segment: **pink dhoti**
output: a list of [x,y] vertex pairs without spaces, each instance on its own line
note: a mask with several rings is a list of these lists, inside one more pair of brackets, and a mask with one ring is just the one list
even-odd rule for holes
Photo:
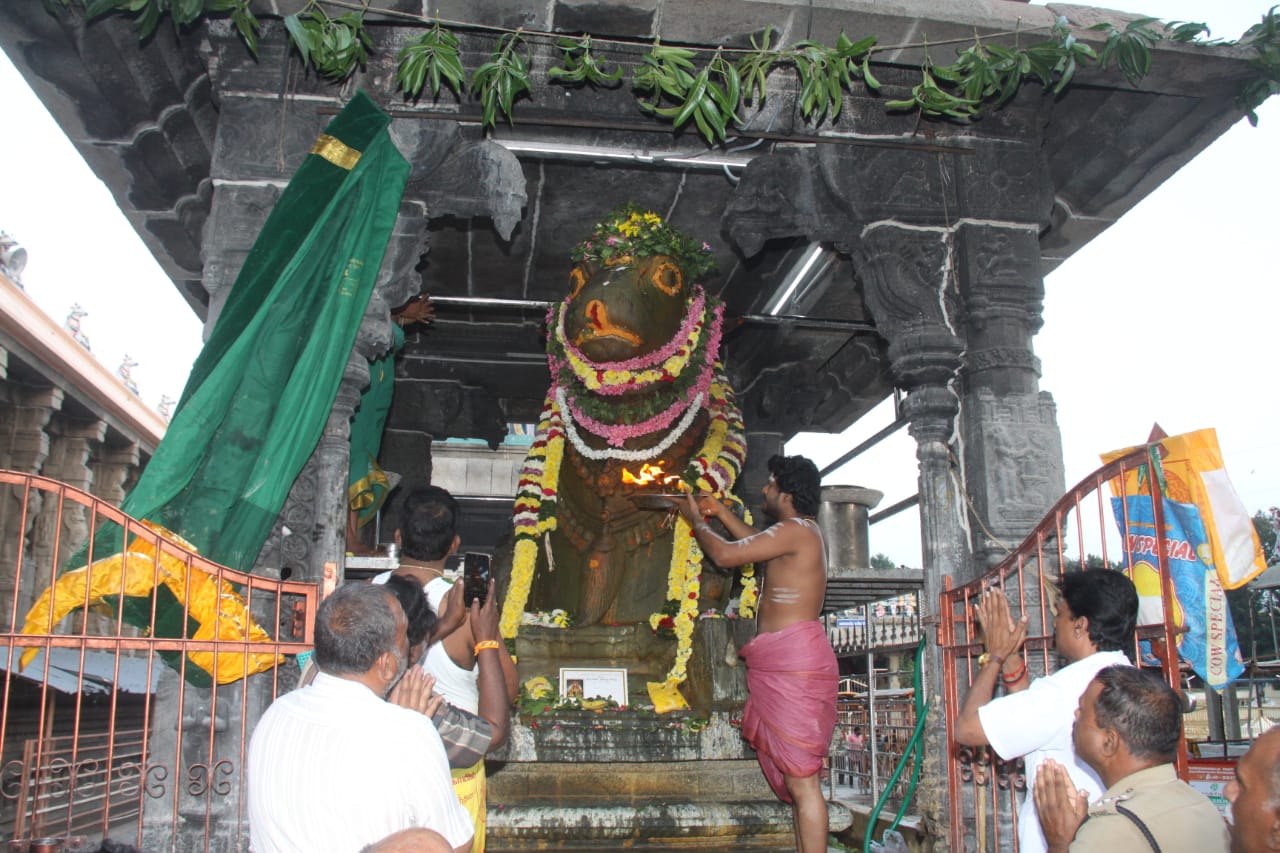
[[749,694],[743,713],[742,733],[758,755],[759,762],[770,786],[781,801],[792,802],[783,776],[806,777],[817,773],[828,753],[836,719],[836,702],[839,678],[837,661],[821,622],[804,620],[780,631],[761,634],[744,646],[739,655],[747,662],[747,683]]

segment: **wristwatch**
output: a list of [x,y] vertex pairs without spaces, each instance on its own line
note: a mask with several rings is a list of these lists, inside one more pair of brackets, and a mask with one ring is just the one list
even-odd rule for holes
[[1000,664],[1003,665],[1003,658],[995,657],[989,652],[983,652],[977,659],[980,667],[985,666],[990,661],[994,659]]

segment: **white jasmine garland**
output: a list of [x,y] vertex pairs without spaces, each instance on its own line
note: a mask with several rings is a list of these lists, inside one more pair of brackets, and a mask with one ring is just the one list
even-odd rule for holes
[[665,452],[690,428],[703,406],[705,395],[700,392],[694,399],[681,419],[671,430],[662,441],[652,447],[634,450],[607,447],[599,450],[590,447],[581,439],[566,400],[564,388],[557,387],[556,392],[556,401],[559,408],[566,436],[580,455],[595,460],[615,459],[633,462],[646,461]]

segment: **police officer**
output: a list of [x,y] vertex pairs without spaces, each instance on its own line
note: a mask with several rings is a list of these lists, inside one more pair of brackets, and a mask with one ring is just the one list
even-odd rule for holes
[[1107,788],[1102,798],[1091,805],[1072,785],[1063,766],[1047,761],[1036,778],[1034,796],[1050,853],[1086,853],[1122,851],[1168,853],[1226,853],[1229,842],[1226,826],[1213,803],[1177,777],[1173,765],[1181,729],[1181,706],[1177,694],[1156,674],[1132,667],[1112,666],[1099,671],[1080,700],[1072,736],[1077,755],[1096,771]]

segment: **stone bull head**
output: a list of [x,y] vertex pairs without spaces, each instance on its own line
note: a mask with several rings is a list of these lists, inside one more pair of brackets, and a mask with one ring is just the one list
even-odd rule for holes
[[653,351],[671,339],[683,322],[688,294],[683,273],[674,259],[665,254],[640,258],[622,257],[603,264],[584,262],[575,266],[570,274],[570,290],[564,323],[565,335],[590,361],[599,363],[625,361]]
[[[636,487],[623,483],[623,468],[635,472],[643,463],[657,464],[670,474],[683,475],[703,443],[710,419],[706,389],[717,358],[719,313],[700,289],[688,284],[680,264],[669,254],[581,262],[571,270],[569,294],[556,313],[550,349],[558,411],[564,422],[563,454],[555,487],[556,523],[539,547],[538,567],[529,598],[530,610],[562,609],[572,614],[577,625],[644,622],[668,605],[674,522],[668,514],[638,505]],[[708,606],[722,606],[729,589],[722,583],[709,579],[701,589]]]

